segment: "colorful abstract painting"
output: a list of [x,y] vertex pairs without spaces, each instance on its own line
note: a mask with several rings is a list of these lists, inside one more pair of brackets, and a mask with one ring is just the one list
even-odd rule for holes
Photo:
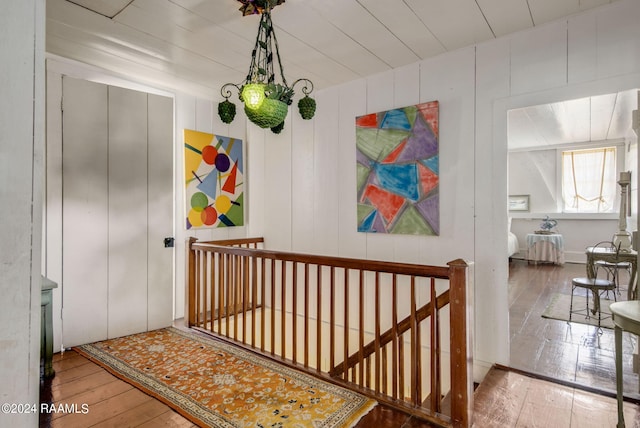
[[439,140],[438,133],[439,105],[437,101],[356,117],[357,160],[358,232],[423,235],[439,235]]
[[186,210],[186,229],[240,226],[244,224],[243,146],[243,140],[190,130],[184,130],[185,188]]

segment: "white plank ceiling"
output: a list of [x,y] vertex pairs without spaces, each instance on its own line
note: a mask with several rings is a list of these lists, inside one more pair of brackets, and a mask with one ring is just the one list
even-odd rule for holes
[[[304,76],[313,81],[316,89],[328,87],[416,62],[429,57],[539,25],[615,1],[611,0],[287,0],[274,9],[272,15],[286,76],[289,82]],[[243,17],[238,9],[241,4],[235,0],[47,0],[46,47],[48,53],[98,67],[114,74],[165,89],[218,99],[221,85],[228,82],[240,83],[246,75],[257,31],[258,15]],[[545,116],[559,111],[566,112],[569,107],[554,107],[546,111],[523,112],[517,123],[525,123],[535,115]],[[603,101],[591,99],[591,113]],[[546,137],[540,131],[535,137],[538,143]],[[625,97],[613,94],[614,103]],[[591,129],[591,136],[600,132]],[[557,117],[546,122],[559,121]]]
[[528,150],[532,148],[548,148],[571,144],[580,143],[622,140],[632,131],[632,111],[637,109],[640,96],[637,89],[615,93],[589,97],[548,104],[532,106],[510,110],[508,114],[508,138],[510,150]]

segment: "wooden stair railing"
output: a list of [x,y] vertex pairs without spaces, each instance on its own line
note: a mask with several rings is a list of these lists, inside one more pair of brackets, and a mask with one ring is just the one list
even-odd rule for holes
[[[340,385],[353,389],[394,407],[441,426],[469,427],[472,423],[473,390],[470,324],[471,320],[469,263],[457,259],[444,267],[290,253],[264,250],[262,238],[199,242],[192,238],[188,243],[187,296],[186,321],[189,325]],[[443,414],[443,393],[450,404],[449,415]],[[442,358],[449,355],[449,368],[442,364]],[[441,312],[447,310],[449,317],[441,319]],[[443,336],[450,339],[441,344]]]

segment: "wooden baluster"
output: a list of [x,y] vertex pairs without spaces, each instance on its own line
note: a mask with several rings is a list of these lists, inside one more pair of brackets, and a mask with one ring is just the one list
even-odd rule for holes
[[399,359],[398,352],[398,334],[397,327],[398,323],[397,304],[397,274],[392,274],[392,294],[391,298],[392,302],[392,355],[392,398],[397,399],[399,396],[402,400],[402,395],[398,390],[400,380],[398,376],[399,370],[398,363]]
[[244,256],[240,256],[241,266],[242,271],[241,275],[242,293],[242,318],[242,341],[245,345],[248,342],[247,337],[247,320],[249,307],[250,303],[249,282],[249,262],[248,258]]
[[365,374],[366,372],[365,380],[365,384],[366,388],[371,388],[371,374],[370,376],[371,370],[371,356],[368,356],[365,361],[364,366],[365,364]]
[[322,371],[322,358],[321,354],[322,344],[322,270],[323,266],[317,264],[316,283],[316,294],[317,298],[316,305],[317,318],[316,337],[316,368],[318,371]]
[[344,271],[344,298],[343,302],[344,318],[344,325],[343,344],[344,348],[343,357],[343,363],[344,379],[348,381],[348,374],[349,368],[348,364],[349,348],[349,270],[347,267]]
[[333,265],[330,268],[330,329],[330,370],[335,366],[335,306],[337,303],[335,297],[335,269]]
[[231,255],[229,254],[224,254],[225,264],[225,272],[226,294],[227,298],[226,303],[227,305],[225,313],[225,323],[226,337],[229,338],[230,336],[230,318],[234,295],[231,282],[232,281],[231,274],[232,276]]
[[250,257],[251,264],[251,268],[249,274],[251,281],[251,317],[252,321],[251,336],[251,346],[255,348],[256,331],[256,327],[257,319],[256,321],[257,297],[257,261],[255,257]]
[[304,366],[306,369],[309,365],[309,266],[307,262],[304,265]]
[[197,309],[196,316],[196,325],[201,328],[201,320],[202,316],[201,315],[202,297],[201,292],[202,294],[202,266],[201,268],[202,260],[202,251],[197,251],[196,256],[196,277],[197,283],[196,290],[197,288],[196,301],[196,305]]
[[[422,404],[422,360],[421,356],[422,352],[421,339],[421,328],[420,321],[416,316],[415,325],[415,342],[416,363],[415,367],[416,371],[416,402],[418,406]],[[415,287],[416,278],[412,274],[411,279],[412,285]],[[418,307],[417,296],[416,297],[416,308]]]
[[405,335],[400,335],[398,339],[398,392],[400,400],[406,401],[405,392],[405,387],[404,376],[405,372],[404,363],[404,343],[403,336]]
[[275,355],[276,346],[275,345],[276,327],[275,323],[276,303],[276,295],[275,264],[275,260],[270,258],[271,272],[271,282],[271,300],[270,323],[270,338],[271,342],[270,347],[272,355]]
[[293,261],[292,274],[292,312],[291,310],[292,318],[292,341],[293,345],[292,354],[292,359],[295,364],[297,361],[297,309],[298,304],[297,281],[297,263]]
[[417,358],[417,346],[416,335],[417,327],[416,306],[415,283],[413,276],[411,278],[410,291],[411,295],[410,300],[410,306],[411,310],[410,321],[411,326],[410,331],[410,353],[411,351],[410,360],[411,364],[410,368],[411,374],[411,401],[413,405],[419,405],[420,401],[417,395],[417,367],[418,363]]
[[286,261],[282,261],[281,264],[281,353],[280,357],[286,358],[286,319]]
[[388,366],[387,345],[381,349],[382,361],[381,381],[382,383],[381,389],[383,394],[389,395],[388,386]]
[[228,297],[225,295],[224,282],[224,266],[223,261],[222,254],[218,252],[215,253],[218,269],[218,276],[217,274],[219,300],[218,301],[218,327],[217,332],[222,335],[222,322],[224,314],[224,308],[225,302]]
[[216,253],[208,252],[210,270],[209,275],[209,285],[211,292],[211,302],[208,304],[211,308],[211,322],[209,325],[209,331],[213,332],[214,325],[216,318],[216,309],[219,297],[217,293],[216,282],[216,274],[218,271],[216,267]]
[[241,301],[240,291],[239,274],[239,264],[237,255],[232,255],[232,276],[233,298],[233,336],[234,340],[238,341],[238,302]]
[[375,272],[375,291],[374,301],[375,323],[375,336],[374,340],[375,352],[375,376],[374,389],[376,392],[380,392],[381,377],[380,344],[380,319],[381,315],[380,310],[380,272]]
[[209,267],[208,285],[210,292],[210,320],[209,329],[212,333],[214,330],[214,314],[216,306],[216,298],[214,278],[215,272],[214,260],[213,258],[214,254],[208,251],[207,255]]
[[[363,356],[364,340],[364,272],[361,268],[359,271],[359,279],[358,290],[359,294],[358,299],[358,323],[359,321],[358,330],[359,352],[359,385],[363,386],[365,382],[365,369]],[[367,369],[367,381],[368,383],[369,372]]]
[[261,296],[260,300],[261,314],[260,322],[261,328],[261,351],[265,352],[265,342],[266,338],[265,335],[265,319],[267,307],[266,302],[266,281],[265,277],[266,273],[266,267],[265,265],[266,261],[264,258],[260,258],[260,288]]
[[203,296],[202,300],[203,314],[202,328],[207,329],[208,317],[207,311],[208,303],[208,296],[209,286],[208,282],[209,276],[209,252],[202,252],[202,288]]
[[441,398],[441,361],[439,313],[437,306],[437,298],[435,282],[435,278],[431,278],[431,344],[431,409],[436,412],[442,413]]

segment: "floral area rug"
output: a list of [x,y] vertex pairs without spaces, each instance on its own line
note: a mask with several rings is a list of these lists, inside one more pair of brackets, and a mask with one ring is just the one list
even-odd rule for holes
[[168,328],[75,347],[76,351],[99,364],[117,376],[162,401],[200,426],[213,427],[351,427],[376,405],[376,401],[220,341],[173,328]]

